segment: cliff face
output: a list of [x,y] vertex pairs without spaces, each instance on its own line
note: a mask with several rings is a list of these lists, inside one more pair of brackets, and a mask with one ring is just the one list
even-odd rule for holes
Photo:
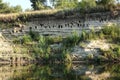
[[0,34],[0,63],[22,63],[30,61],[32,58],[31,59],[30,55],[26,54],[27,53],[22,53],[18,52],[18,53],[15,52],[16,46],[9,42],[3,37],[1,33]]
[[81,33],[83,29],[84,30],[85,30],[89,32],[90,31],[94,28],[95,32],[96,31],[100,30],[103,26],[108,25],[117,24],[115,25],[120,24],[120,18],[116,19],[106,20],[101,21],[98,19],[82,21],[81,19],[77,18],[78,19],[73,18],[67,19],[41,19],[37,18],[35,19],[31,20],[33,21],[28,22],[26,26],[18,27],[16,27],[12,30],[14,31],[10,33],[13,35],[22,35],[29,32],[31,30],[37,32],[42,35],[59,36],[57,35],[64,36],[69,35],[74,31],[78,32],[76,33]]
[[53,35],[57,36],[55,35],[59,36],[57,35],[63,36],[71,34],[74,30],[75,31],[79,33],[83,30],[89,31],[94,28],[95,30],[99,30],[103,27],[101,26],[115,24],[120,24],[120,12],[118,12],[115,14],[113,14],[109,12],[104,12],[106,13],[94,13],[81,15],[76,13],[76,15],[71,16],[73,15],[68,16],[64,15],[65,16],[61,15],[56,15],[48,17],[35,16],[30,18],[26,25],[13,26],[15,27],[9,32],[13,35],[22,35],[29,32],[30,30],[40,33],[38,34],[46,35],[50,35],[55,36]]
[[[26,25],[20,24],[19,22],[16,26],[15,24],[13,25],[11,29],[6,29],[2,30],[2,32],[5,36],[6,33],[8,37],[9,36],[13,35],[18,37],[20,34],[20,36],[26,34],[31,30],[35,32],[37,32],[42,35],[47,35],[58,36],[58,35],[62,36],[66,36],[71,35],[72,32],[75,31],[79,33],[80,33],[84,30],[89,31],[94,28],[95,30],[96,31],[101,29],[102,27],[102,26],[106,25],[117,24],[115,25],[120,24],[120,11],[115,15],[110,14],[110,12],[106,13],[100,13],[84,14],[84,16],[79,14],[69,16],[57,15],[48,16],[38,15],[40,16],[35,15],[29,18],[27,15],[25,20],[27,23]],[[25,59],[26,55],[20,54],[18,54],[14,53],[12,46],[7,42],[5,42],[5,40],[1,34],[0,36],[0,50],[1,56],[0,58],[5,59],[11,61],[21,61],[21,59]],[[84,50],[78,47],[78,49],[81,50],[77,52],[80,53],[81,51],[85,52],[85,50],[87,55],[88,53],[89,52],[93,52],[94,50],[94,49],[92,50],[88,48],[84,49]],[[24,22],[24,20],[22,21],[23,18],[23,16],[21,20],[20,17],[17,17],[17,19],[23,22]],[[6,20],[6,22],[10,23],[9,22],[9,20]],[[3,20],[4,24],[6,24],[5,21],[4,21]],[[96,48],[98,46],[96,46],[92,48]],[[75,54],[76,52],[78,50],[75,50]],[[26,19],[27,19],[28,19],[27,22]],[[90,56],[92,55],[91,53]],[[2,19],[4,19],[3,17]],[[14,21],[12,22],[14,23]],[[16,22],[17,24],[17,21]],[[74,52],[73,53],[74,55]],[[76,58],[76,55],[75,56]],[[79,58],[79,55],[78,56]]]
[[[1,15],[0,13],[0,21],[6,24],[10,25],[11,28],[9,29],[2,30],[2,33],[6,34],[10,36],[13,35],[17,36],[19,35],[23,35],[27,33],[31,30],[40,33],[38,34],[47,35],[52,35],[59,36],[57,35],[64,36],[70,34],[71,34],[71,32],[75,31],[79,33],[84,29],[84,30],[89,31],[94,28],[96,30],[102,29],[101,28],[101,26],[113,24],[120,24],[120,10],[111,12],[109,11],[104,12],[88,13],[83,13],[85,14],[78,12],[80,11],[74,12],[76,11],[70,11],[66,12],[57,10],[49,10],[45,11],[37,11],[26,13],[17,14],[13,14]],[[24,23],[25,25],[22,24]]]
[[13,49],[10,43],[6,41],[4,37],[3,37],[1,33],[0,34],[0,53],[13,53]]

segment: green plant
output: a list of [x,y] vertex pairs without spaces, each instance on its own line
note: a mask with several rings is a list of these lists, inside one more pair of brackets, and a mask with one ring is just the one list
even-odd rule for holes
[[23,35],[25,36],[18,38],[20,39],[20,43],[23,44],[27,44],[31,42],[32,40],[30,36],[28,35]]
[[14,38],[13,41],[14,44],[20,44],[20,42],[19,38]]
[[13,39],[13,43],[18,44],[27,44],[31,42],[32,42],[32,40],[30,36],[28,35],[23,35],[25,36],[21,36],[17,38],[15,38]]
[[84,42],[80,42],[79,45],[80,47],[84,47],[85,48],[86,47],[86,43]]
[[90,52],[87,56],[88,59],[93,59],[94,57],[95,56],[91,53]]
[[45,37],[43,36],[39,36],[39,41],[37,45],[35,46],[34,47],[34,52],[36,56],[36,57],[41,58],[47,60],[48,60],[51,52],[51,48],[49,47],[49,43],[47,42]]
[[107,60],[112,60],[116,59],[114,60],[119,61],[120,55],[120,47],[114,47],[113,49],[105,50],[107,51],[102,50],[103,55],[106,59],[107,57]]
[[60,36],[53,37],[47,36],[46,38],[46,42],[49,44],[59,43],[62,42],[63,38]]
[[84,30],[83,29],[80,37],[80,40],[86,40],[87,34],[88,33]]
[[98,35],[100,39],[104,39],[104,35],[102,31],[100,31],[100,33]]
[[62,58],[61,56],[62,61],[67,62],[71,62],[72,60],[70,54],[68,50],[64,49],[61,54]]
[[78,33],[77,32],[73,32],[71,36],[66,37],[63,41],[63,45],[67,47],[70,47],[75,46],[79,43],[80,39],[80,37]]
[[31,28],[29,34],[31,38],[32,39],[34,40],[37,41],[39,40],[39,33],[31,30]]

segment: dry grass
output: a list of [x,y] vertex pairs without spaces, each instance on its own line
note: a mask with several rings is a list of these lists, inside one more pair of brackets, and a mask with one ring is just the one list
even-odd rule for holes
[[47,10],[35,11],[26,12],[16,13],[4,14],[0,14],[0,20],[4,20],[2,19],[6,20],[10,20],[13,19],[11,20],[15,19],[14,20],[21,16],[24,16],[22,17],[26,16],[30,16],[39,15],[39,16],[44,15],[51,15],[57,13],[57,12],[63,10],[61,9],[49,9],[51,10]]

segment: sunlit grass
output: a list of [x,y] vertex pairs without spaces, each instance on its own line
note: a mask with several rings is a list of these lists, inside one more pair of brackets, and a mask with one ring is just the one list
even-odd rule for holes
[[61,9],[50,9],[48,10],[33,11],[27,12],[16,13],[2,14],[0,14],[0,20],[15,20],[19,18],[20,17],[24,17],[33,16],[37,16],[35,15],[39,16],[44,15],[49,15],[57,13],[57,12],[63,10]]

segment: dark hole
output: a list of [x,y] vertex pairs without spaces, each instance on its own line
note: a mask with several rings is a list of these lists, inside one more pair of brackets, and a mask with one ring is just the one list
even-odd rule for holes
[[33,27],[29,27],[30,31],[32,28]]
[[37,26],[35,26],[35,29],[37,29]]

